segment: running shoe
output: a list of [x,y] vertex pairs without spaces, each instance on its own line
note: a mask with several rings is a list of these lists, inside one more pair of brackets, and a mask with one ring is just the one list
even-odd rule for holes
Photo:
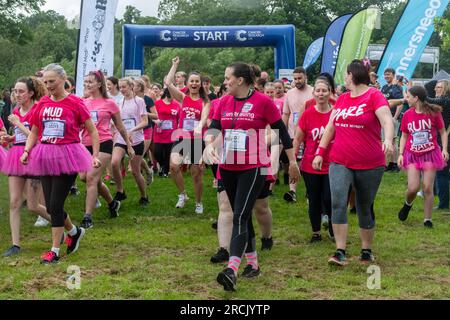
[[15,245],[14,245],[8,249],[8,250],[3,253],[3,257],[8,257],[19,254],[20,250],[20,247]]
[[431,220],[425,220],[424,222],[424,226],[428,228],[433,228],[433,224]]
[[41,264],[50,264],[57,263],[59,260],[59,258],[55,252],[51,251],[46,251],[48,252],[44,252],[41,256]]
[[217,230],[218,226],[218,221],[216,220],[214,220],[211,225],[212,228],[216,230]]
[[101,207],[102,205],[98,198],[97,197],[96,202],[95,208],[97,209]]
[[80,224],[80,227],[84,228],[85,230],[89,229],[93,227],[93,223],[92,218],[90,215],[85,215]]
[[69,233],[66,238],[67,250],[67,254],[70,254],[76,252],[78,249],[80,241],[83,237],[85,233],[85,229],[81,227],[77,227],[77,233],[73,236],[72,237]]
[[121,205],[120,201],[114,200],[108,205],[110,214],[110,218],[117,218],[119,215],[119,210]]
[[217,282],[223,286],[225,291],[236,291],[236,283],[237,281],[236,276],[232,268],[226,268],[220,272],[217,277]]
[[210,260],[212,264],[213,263],[221,263],[228,262],[229,258],[229,254],[228,251],[224,248],[219,248],[216,254],[213,255]]
[[404,221],[408,218],[408,215],[412,207],[412,205],[407,205],[406,202],[399,212],[398,215],[399,220]]
[[272,237],[268,238],[261,237],[261,251],[267,250],[271,250],[273,245],[273,241]]
[[114,200],[118,201],[122,201],[127,199],[127,195],[125,194],[125,190],[124,192],[116,192],[116,196],[115,194]]
[[34,225],[36,227],[44,227],[50,224],[51,223],[42,217],[40,216],[39,215]]
[[328,263],[331,265],[343,266],[347,264],[346,258],[344,253],[338,250],[335,253],[333,256],[329,258]]
[[196,203],[195,213],[198,214],[203,214],[204,210],[203,205],[202,203]]
[[261,273],[259,265],[257,269],[255,269],[251,266],[253,265],[248,264],[244,269],[243,274],[242,272],[241,277],[246,278],[253,278],[259,276]]
[[72,186],[70,190],[70,194],[73,196],[78,196],[80,193],[77,187],[78,186]]
[[147,206],[149,203],[149,201],[147,197],[141,197],[139,201],[139,205],[143,206]]
[[363,249],[362,248],[359,260],[362,262],[371,262],[375,261],[375,259],[371,251]]
[[319,234],[313,234],[313,235],[310,241],[311,244],[315,243],[323,241],[322,240],[322,236]]
[[179,194],[178,197],[179,199],[176,205],[176,208],[182,208],[184,207],[187,200],[189,200],[188,196],[187,195],[182,193],[183,194]]
[[296,197],[296,193],[293,191],[289,191],[284,194],[284,200],[286,200],[288,202],[295,202],[297,201]]

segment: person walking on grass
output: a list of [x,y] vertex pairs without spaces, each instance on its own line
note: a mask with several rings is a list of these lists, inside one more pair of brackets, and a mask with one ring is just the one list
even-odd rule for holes
[[[433,186],[436,175],[436,171],[445,167],[449,157],[447,149],[448,141],[448,133],[445,128],[440,106],[429,104],[426,100],[427,95],[424,87],[414,86],[408,90],[407,100],[410,108],[404,115],[401,125],[402,134],[400,144],[400,154],[398,158],[399,165],[407,171],[408,181],[408,188],[406,195],[405,203],[398,214],[398,218],[402,221],[406,220],[411,209],[415,198],[420,187],[420,178],[422,173],[423,179],[424,209],[424,227],[433,228],[432,217],[432,210],[434,201]],[[439,132],[442,144],[442,151],[437,142],[437,136]]]

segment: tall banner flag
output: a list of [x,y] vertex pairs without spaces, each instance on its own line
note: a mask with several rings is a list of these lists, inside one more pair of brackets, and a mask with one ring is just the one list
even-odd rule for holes
[[366,52],[371,36],[372,32],[376,25],[379,12],[379,8],[369,7],[369,8],[362,10],[357,13],[347,22],[342,39],[337,61],[334,77],[337,84],[344,84],[344,81],[347,67],[350,62],[355,59],[361,59],[365,57]]
[[351,18],[353,14],[346,14],[335,19],[329,26],[326,32],[324,40],[322,57],[321,68],[321,73],[328,73],[332,75],[334,74],[340,46],[344,29],[349,19]]
[[394,32],[387,45],[379,63],[377,71],[379,81],[382,86],[386,83],[383,76],[385,68],[393,68],[398,76],[403,76],[409,79],[413,76],[414,71],[426,46],[429,41],[434,30],[434,19],[442,16],[450,0],[410,0],[407,4]]
[[76,77],[76,94],[80,97],[83,93],[83,79],[90,71],[101,70],[105,75],[112,76],[114,71],[114,20],[118,4],[118,0],[90,0],[86,1],[82,1],[81,5],[80,30],[78,42]]
[[324,38],[322,37],[317,39],[309,46],[304,59],[303,66],[306,70],[310,66],[315,63],[321,54],[322,53],[323,43]]

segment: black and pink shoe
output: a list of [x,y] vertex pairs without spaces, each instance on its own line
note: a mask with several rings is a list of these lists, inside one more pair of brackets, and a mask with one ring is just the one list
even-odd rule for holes
[[50,264],[57,263],[59,260],[59,258],[55,252],[51,251],[46,251],[48,252],[44,252],[41,256],[41,264]]
[[76,235],[72,236],[71,236],[68,234],[66,238],[67,250],[67,254],[70,254],[76,252],[78,249],[81,238],[83,237],[85,233],[85,229],[81,227],[77,227],[77,231]]

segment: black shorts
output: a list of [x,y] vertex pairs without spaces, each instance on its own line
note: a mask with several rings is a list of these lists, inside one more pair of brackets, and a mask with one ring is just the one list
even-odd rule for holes
[[[133,146],[132,147],[135,153],[135,155],[139,156],[143,156],[144,152],[144,142],[141,142],[140,144]],[[124,149],[128,155],[127,146],[123,144],[115,143],[114,147],[118,147]]]
[[201,139],[181,139],[178,141],[174,142],[171,153],[178,153],[183,156],[183,159],[189,158],[190,164],[199,164],[201,157],[202,159],[203,152],[205,148],[205,142]]
[[[258,199],[264,199],[270,196],[270,188],[271,182],[267,180],[266,180],[264,185],[260,193],[257,198]],[[221,180],[218,180],[217,185],[217,193],[222,193],[220,192],[225,191],[225,189],[223,185]]]
[[[111,155],[113,150],[113,145],[114,145],[112,140],[108,140],[101,143],[100,142],[99,152],[109,154]],[[90,153],[92,156],[93,152],[93,147],[91,146],[86,146],[86,148]]]

